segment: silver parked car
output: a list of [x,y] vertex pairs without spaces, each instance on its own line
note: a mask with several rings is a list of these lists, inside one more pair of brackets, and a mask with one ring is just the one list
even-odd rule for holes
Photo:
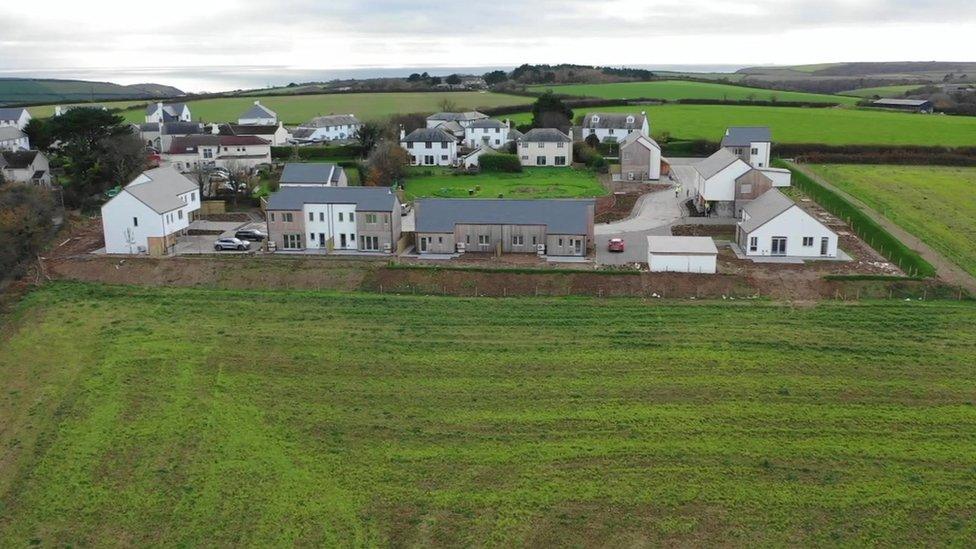
[[244,251],[250,249],[250,242],[244,241],[240,239],[232,237],[225,238],[220,238],[215,241],[214,247],[215,251],[230,250]]

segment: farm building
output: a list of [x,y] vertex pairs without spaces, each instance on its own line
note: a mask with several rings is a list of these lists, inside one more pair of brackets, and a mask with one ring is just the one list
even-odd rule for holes
[[927,100],[901,99],[890,99],[886,98],[873,101],[872,105],[876,107],[882,108],[902,110],[928,114],[934,112],[934,107],[932,102]]
[[348,185],[346,173],[342,167],[332,163],[289,163],[285,165],[279,182],[280,186],[329,186],[344,187]]
[[401,217],[398,197],[391,189],[384,187],[345,187],[316,185],[312,186],[283,186],[268,198],[266,210],[269,239],[273,242],[278,250],[307,251],[330,251],[338,250],[391,253],[395,248],[400,237]]
[[408,135],[401,128],[400,137],[401,146],[410,154],[410,163],[414,165],[435,166],[451,166],[456,163],[458,144],[454,136],[438,127],[434,128],[420,128],[413,131]]
[[620,143],[620,171],[621,179],[629,181],[659,180],[661,175],[661,166],[662,160],[661,149],[656,141],[638,131],[633,131]]
[[737,225],[736,242],[747,256],[786,256],[804,258],[829,257],[837,257],[837,234],[832,231],[797,205],[792,200],[776,189],[772,189],[743,207],[740,220]]
[[534,128],[527,132],[517,140],[517,151],[522,165],[533,167],[552,166],[563,167],[570,166],[572,161],[572,130],[568,136],[556,128]]
[[161,167],[144,172],[123,188],[120,193],[103,205],[101,209],[104,239],[107,253],[120,254],[138,254],[163,255],[175,244],[176,236],[185,232],[193,216],[200,208],[200,196],[197,184],[170,167]]
[[552,256],[585,256],[593,238],[594,200],[423,199],[415,202],[416,243],[419,254],[449,254],[457,252],[522,253],[540,253]]
[[717,272],[717,249],[711,237],[672,236],[648,236],[648,265],[651,272],[671,272],[713,274]]
[[721,147],[731,152],[755,168],[765,168],[769,166],[772,141],[770,128],[766,127],[729,127],[726,131],[721,142]]

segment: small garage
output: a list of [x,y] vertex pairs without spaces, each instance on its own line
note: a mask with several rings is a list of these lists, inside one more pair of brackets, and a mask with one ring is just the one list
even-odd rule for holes
[[718,252],[713,240],[709,237],[669,236],[648,236],[648,264],[651,272],[672,272],[713,274],[717,272],[717,258]]

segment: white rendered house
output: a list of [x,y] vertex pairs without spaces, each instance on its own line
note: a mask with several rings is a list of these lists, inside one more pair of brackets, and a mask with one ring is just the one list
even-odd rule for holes
[[238,118],[238,124],[243,125],[276,125],[279,121],[276,113],[264,106],[257,100],[255,100],[253,106]]
[[293,134],[293,139],[298,142],[316,142],[353,139],[362,124],[354,114],[341,114],[316,117],[296,128]]
[[645,112],[639,113],[588,113],[583,120],[581,138],[585,140],[590,136],[594,136],[599,139],[601,143],[621,142],[634,131],[638,131],[645,136],[650,136],[650,126]]
[[103,205],[101,211],[106,253],[115,254],[141,254],[164,255],[175,243],[176,235],[184,234],[195,212],[200,209],[200,195],[197,184],[170,167],[161,167],[144,172],[123,188],[120,193]]
[[453,166],[457,161],[457,151],[458,145],[456,139],[450,134],[439,128],[421,128],[413,131],[407,136],[401,128],[401,146],[410,154],[410,163],[414,165],[435,166]]
[[722,148],[734,154],[757,169],[769,168],[772,141],[770,128],[766,127],[729,127],[726,131],[721,143]]
[[536,128],[527,132],[517,140],[517,152],[522,166],[539,167],[566,167],[571,165],[573,152],[572,141],[572,130],[569,135],[555,128]]
[[16,108],[0,108],[0,127],[12,126],[18,129],[23,130],[31,119],[32,117],[26,108],[18,107]]
[[838,254],[838,237],[834,232],[801,208],[777,189],[772,189],[743,207],[740,220],[737,225],[736,241],[747,256],[783,256],[803,258],[835,258]]

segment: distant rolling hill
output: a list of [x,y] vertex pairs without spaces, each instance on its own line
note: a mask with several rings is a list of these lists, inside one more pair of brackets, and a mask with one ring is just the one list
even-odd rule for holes
[[145,84],[121,85],[113,83],[73,80],[12,78],[0,78],[0,105],[55,103],[75,103],[93,100],[98,101],[133,99],[146,99],[182,96],[183,92],[175,87],[149,83]]

